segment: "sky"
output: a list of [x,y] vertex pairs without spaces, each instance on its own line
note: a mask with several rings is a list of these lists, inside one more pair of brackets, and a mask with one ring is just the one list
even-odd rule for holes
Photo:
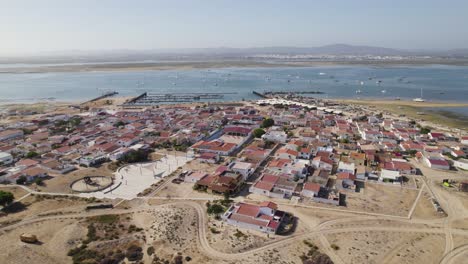
[[140,50],[173,48],[250,47],[285,46],[312,47],[339,43],[407,49],[439,49],[468,48],[468,0],[462,0],[291,0],[166,0],[78,0],[0,0],[0,55],[11,55],[70,50],[112,50],[121,49]]

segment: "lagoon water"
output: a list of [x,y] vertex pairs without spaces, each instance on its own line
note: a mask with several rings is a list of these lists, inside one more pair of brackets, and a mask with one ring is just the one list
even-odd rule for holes
[[[4,73],[0,74],[0,102],[31,102],[53,98],[60,101],[76,101],[90,99],[100,95],[106,91],[116,91],[123,96],[134,96],[146,91],[157,93],[203,92],[223,92],[236,94],[226,94],[224,100],[257,99],[251,92],[268,90],[277,91],[320,91],[325,94],[311,96],[330,98],[345,98],[408,99],[419,97],[423,87],[423,97],[428,101],[441,101],[468,102],[468,66],[453,66],[431,65],[429,66],[390,66],[386,67],[354,66],[259,68],[231,68],[209,69],[176,70],[134,71],[35,73],[22,73],[18,74]],[[358,89],[362,93],[355,93]]]

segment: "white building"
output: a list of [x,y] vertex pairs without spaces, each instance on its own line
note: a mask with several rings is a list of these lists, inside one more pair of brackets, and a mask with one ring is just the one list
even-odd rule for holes
[[353,163],[348,163],[341,161],[340,161],[338,165],[337,172],[346,172],[354,174],[355,172],[355,164]]
[[245,181],[254,171],[255,170],[252,163],[235,161],[231,168],[232,170],[241,174],[244,180]]
[[8,165],[12,163],[13,162],[13,158],[12,155],[6,152],[0,152],[0,165]]
[[204,172],[200,172],[201,171],[197,172],[192,172],[185,176],[184,181],[184,182],[191,183],[195,183],[200,180],[208,176],[208,174]]
[[401,177],[400,172],[398,171],[394,171],[390,170],[382,169],[380,177],[380,180],[383,181],[397,182],[400,181]]
[[262,135],[262,139],[264,140],[281,143],[285,143],[287,140],[287,134],[283,131],[271,131],[271,130]]

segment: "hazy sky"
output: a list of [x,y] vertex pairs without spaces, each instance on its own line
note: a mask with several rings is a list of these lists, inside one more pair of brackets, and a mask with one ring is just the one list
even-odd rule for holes
[[44,51],[179,48],[277,46],[316,46],[339,43],[380,46],[397,48],[428,49],[468,48],[468,0],[322,0],[318,1],[312,0],[230,0],[169,0],[165,1],[151,0],[0,0],[0,54],[18,54]]

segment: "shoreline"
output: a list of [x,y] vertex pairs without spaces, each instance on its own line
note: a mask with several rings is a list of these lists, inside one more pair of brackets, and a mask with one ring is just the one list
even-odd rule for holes
[[300,61],[250,60],[234,60],[230,61],[206,61],[182,62],[178,61],[168,62],[152,62],[104,63],[90,63],[50,66],[38,66],[10,67],[0,68],[0,74],[23,74],[46,73],[77,72],[106,72],[137,71],[153,71],[176,70],[211,69],[224,68],[272,68],[289,67],[293,68],[308,67],[331,66],[358,66],[381,67],[414,67],[418,67],[435,65],[456,66],[464,67],[468,66],[468,61],[455,61],[439,60],[417,61],[323,61]]
[[[447,110],[447,108],[455,107],[468,107],[468,103],[438,102],[422,102],[387,100],[379,99],[381,100],[363,99],[358,100],[352,99],[330,99],[320,99],[326,102],[334,102],[343,105],[349,104],[364,107],[372,111],[378,111],[387,112],[396,117],[402,117],[412,119],[427,125],[435,127],[446,126],[447,128],[468,130],[468,115],[464,116]],[[82,105],[85,101],[73,100],[71,101],[57,101],[41,102],[19,103],[8,103],[4,104],[0,103],[0,110],[5,111],[28,111],[37,110],[39,115],[46,112],[67,112],[72,111],[71,105]],[[123,110],[120,105],[125,101],[134,97],[126,96],[115,96],[85,103],[87,107],[108,108],[111,110]],[[205,102],[190,102],[186,103],[165,104],[162,106],[173,106],[177,105],[190,106],[195,106]],[[223,101],[215,103],[227,104],[241,101],[232,100],[234,101]],[[257,100],[247,100],[240,103],[252,103]],[[113,101],[110,106],[105,103],[109,100]]]

